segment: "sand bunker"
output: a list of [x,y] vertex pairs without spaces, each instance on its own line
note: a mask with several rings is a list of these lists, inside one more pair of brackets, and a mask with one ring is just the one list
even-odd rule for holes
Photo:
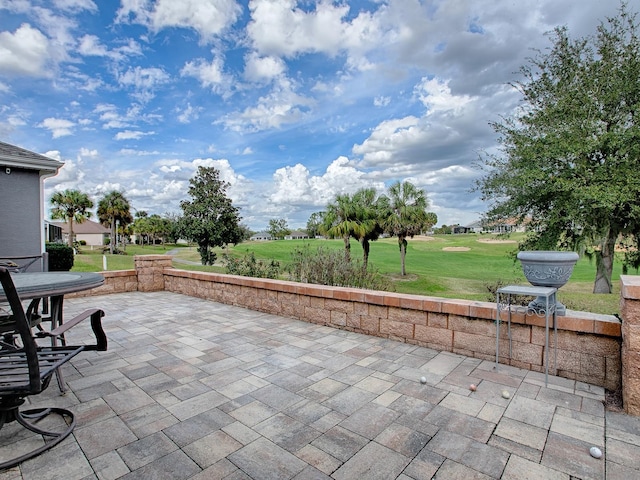
[[477,239],[477,241],[481,243],[496,244],[514,244],[518,242],[514,240],[491,239],[489,238],[483,238],[481,239]]
[[464,251],[468,251],[471,249],[468,247],[445,247],[441,250],[446,251],[452,251],[459,252]]
[[431,241],[435,240],[435,238],[431,236],[419,235],[417,235],[413,237],[412,240],[425,241]]

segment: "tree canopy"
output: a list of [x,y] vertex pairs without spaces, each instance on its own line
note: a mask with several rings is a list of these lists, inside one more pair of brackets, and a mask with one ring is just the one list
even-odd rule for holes
[[105,226],[109,226],[111,231],[110,244],[110,254],[117,253],[117,236],[118,232],[116,230],[118,223],[123,230],[129,224],[133,222],[133,218],[130,211],[131,207],[129,202],[122,192],[114,190],[105,195],[98,203],[97,213],[100,220]]
[[192,200],[185,200],[180,203],[183,215],[178,224],[178,230],[181,237],[197,243],[200,256],[203,265],[213,265],[216,259],[216,255],[211,249],[215,247],[221,247],[229,243],[236,244],[242,240],[243,231],[240,227],[240,218],[238,209],[233,206],[231,199],[227,197],[226,192],[229,184],[220,179],[219,171],[213,167],[206,167],[200,166],[195,176],[191,178],[188,193]]
[[352,195],[346,194],[337,194],[333,202],[328,204],[326,212],[318,217],[322,222],[319,227],[319,231],[330,238],[342,238],[344,243],[346,260],[350,260],[350,238],[354,238],[361,242],[363,249],[363,269],[367,268],[370,246],[369,242],[378,239],[383,230],[380,223],[386,203],[386,196],[378,197],[376,190],[372,188],[362,188]]
[[437,221],[437,216],[429,214],[426,210],[428,206],[427,196],[423,190],[418,188],[410,182],[406,181],[402,183],[398,181],[390,186],[388,190],[389,196],[387,213],[382,222],[383,230],[392,236],[397,236],[399,246],[401,262],[401,275],[406,275],[405,261],[407,244],[407,238],[411,238],[432,226],[431,221]]
[[489,220],[512,218],[529,221],[528,235],[519,249],[573,249],[595,255],[597,272],[594,284],[594,293],[610,293],[616,242],[622,241],[627,247],[624,266],[639,266],[638,252],[640,229],[640,48],[637,17],[623,3],[618,14],[599,24],[596,34],[573,40],[566,27],[557,27],[551,36],[552,46],[543,52],[539,51],[521,70],[522,80],[512,84],[522,94],[522,107],[513,115],[491,125],[499,135],[500,153],[483,156],[485,175],[477,184],[483,198],[491,202],[487,216]]
[[55,192],[50,199],[50,203],[52,204],[51,215],[53,219],[61,219],[65,221],[69,224],[69,229],[68,246],[73,247],[74,236],[73,223],[82,223],[93,215],[89,210],[94,206],[93,202],[88,195],[78,190],[68,189],[61,192]]
[[285,218],[280,219],[269,219],[269,225],[267,231],[273,239],[282,239],[291,233],[291,231]]

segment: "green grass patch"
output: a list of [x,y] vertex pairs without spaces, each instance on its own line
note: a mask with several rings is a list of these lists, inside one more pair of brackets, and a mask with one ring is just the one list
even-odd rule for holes
[[[385,238],[371,243],[369,263],[391,281],[395,292],[484,301],[490,299],[487,286],[499,282],[503,284],[527,284],[518,261],[514,261],[515,243],[505,243],[504,240],[517,241],[522,236],[514,235],[507,239],[486,235],[442,235],[409,239],[406,258],[406,277],[400,276],[400,255],[396,238]],[[619,277],[621,273],[621,261],[616,261],[613,274],[614,294],[606,295],[592,293],[596,269],[594,262],[582,257],[576,265],[569,283],[559,291],[559,299],[571,309],[609,314],[619,313]],[[329,249],[343,250],[343,240],[323,240],[312,239],[251,242],[245,242],[225,250],[231,256],[242,256],[253,252],[257,259],[275,259],[284,266],[290,263],[292,250],[309,245],[313,249],[317,244]],[[133,254],[161,254],[179,247],[175,245],[149,247],[127,246],[127,255],[107,255],[108,270],[133,269]],[[87,252],[75,257],[74,271],[102,271],[102,253]],[[208,266],[186,264],[173,261],[176,268],[201,271],[225,272],[222,265]],[[189,262],[199,262],[200,258],[195,247],[182,247],[175,258]],[[353,257],[362,257],[362,246],[356,241],[351,241],[351,253]],[[216,249],[219,263],[224,249]]]

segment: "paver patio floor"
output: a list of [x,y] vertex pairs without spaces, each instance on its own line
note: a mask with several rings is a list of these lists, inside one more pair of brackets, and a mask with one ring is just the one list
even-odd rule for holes
[[[603,388],[552,376],[546,389],[543,375],[501,365],[496,372],[494,363],[375,337],[363,335],[167,292],[118,294],[66,300],[66,316],[93,305],[105,309],[104,325],[110,342],[108,352],[85,352],[64,368],[69,392],[61,397],[54,382],[45,393],[30,399],[34,405],[63,406],[76,413],[77,425],[72,436],[48,452],[0,474],[0,479],[259,479],[545,479],[640,479],[640,418],[605,411]],[[0,459],[12,458],[18,450],[42,440],[19,433],[15,423],[0,429]],[[90,330],[85,325],[72,329],[69,342],[79,342]],[[588,452],[593,445],[603,450],[603,459],[593,458]],[[474,393],[468,385],[478,385]]]

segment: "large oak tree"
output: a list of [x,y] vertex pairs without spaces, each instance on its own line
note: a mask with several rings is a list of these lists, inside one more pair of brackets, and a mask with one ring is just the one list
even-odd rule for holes
[[616,242],[624,242],[628,247],[624,265],[638,267],[637,249],[640,232],[640,47],[637,17],[623,3],[618,15],[600,23],[594,35],[573,40],[566,27],[556,28],[551,37],[552,45],[548,50],[540,51],[521,68],[522,80],[513,84],[522,95],[522,106],[516,114],[493,124],[501,145],[500,153],[484,156],[485,175],[477,184],[485,199],[491,201],[488,219],[517,218],[521,220],[530,219],[527,239],[520,245],[520,249],[572,249],[589,252],[595,256],[597,273],[594,284],[594,293],[610,293]]
[[231,199],[227,197],[226,192],[229,184],[219,178],[219,171],[213,167],[206,167],[200,166],[195,176],[190,179],[190,186],[188,192],[192,200],[181,201],[180,205],[183,211],[183,215],[178,224],[178,230],[181,237],[197,243],[200,256],[203,265],[213,265],[217,255],[211,249],[215,247],[222,247],[229,243],[236,244],[242,240],[243,232],[239,225],[240,221],[239,211],[232,203]]

